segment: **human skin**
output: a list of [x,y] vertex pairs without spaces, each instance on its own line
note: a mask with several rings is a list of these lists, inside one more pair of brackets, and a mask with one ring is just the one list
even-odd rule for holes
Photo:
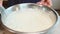
[[[42,0],[36,3],[39,5],[44,5],[50,7],[52,6],[52,1],[50,0]],[[2,6],[3,2],[3,0],[0,0],[0,6]]]
[[[50,0],[42,0],[36,3],[39,5],[44,5],[50,7],[52,6],[52,1]],[[0,6],[2,6],[3,2],[3,0],[0,0]]]
[[0,0],[0,6],[2,6],[3,0]]
[[38,3],[36,4],[43,5],[50,7],[52,6],[52,1],[50,0],[42,0],[40,2],[36,2]]

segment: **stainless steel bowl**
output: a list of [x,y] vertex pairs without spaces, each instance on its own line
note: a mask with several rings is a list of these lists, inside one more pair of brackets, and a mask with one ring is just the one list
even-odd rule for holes
[[[9,14],[10,14],[15,11],[17,11],[16,7],[17,9],[18,7],[18,11],[19,10],[26,8],[31,8],[35,9],[36,8],[40,10],[42,10],[47,13],[51,15],[52,16],[51,14],[53,14],[55,16],[51,18],[57,17],[54,19],[56,19],[54,24],[53,25],[53,26],[48,29],[42,31],[38,31],[38,32],[43,33],[47,32],[49,30],[55,26],[55,25],[58,21],[58,16],[59,16],[57,12],[53,9],[49,7],[42,5],[38,5],[34,3],[21,3],[23,4],[18,4],[10,7],[6,9],[5,9],[2,7],[0,7],[1,15],[1,19],[4,26],[4,28],[5,28],[10,31],[13,32],[17,33],[21,33],[25,34],[23,33],[27,34],[29,32],[19,32],[12,29],[6,26],[4,22],[5,22],[5,20]],[[50,13],[51,11],[52,13]],[[31,34],[31,32],[29,33]]]

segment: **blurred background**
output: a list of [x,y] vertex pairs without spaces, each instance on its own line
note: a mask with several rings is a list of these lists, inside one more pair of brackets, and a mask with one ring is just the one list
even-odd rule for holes
[[60,16],[60,0],[52,0],[53,5],[52,8],[54,8],[59,14]]
[[[52,5],[53,3],[52,9],[53,7],[56,11],[57,9],[57,11],[60,15],[60,0],[52,0]],[[3,5],[6,9],[8,5],[8,3],[7,5],[8,1],[9,0],[4,0]]]
[[60,10],[60,0],[52,0],[54,10],[55,9]]

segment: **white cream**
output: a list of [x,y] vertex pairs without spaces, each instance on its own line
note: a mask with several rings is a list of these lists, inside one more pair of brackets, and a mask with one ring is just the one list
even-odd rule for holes
[[[32,9],[24,9],[22,10],[13,12],[12,14],[8,15],[8,16],[5,21],[5,25],[11,29],[16,30],[14,31],[25,32],[34,32],[41,31],[45,30],[49,28],[53,25],[55,21],[52,20],[49,15],[46,14],[48,13],[46,13],[41,10],[39,12],[36,8],[36,10]],[[55,19],[54,18],[54,20],[55,20]]]

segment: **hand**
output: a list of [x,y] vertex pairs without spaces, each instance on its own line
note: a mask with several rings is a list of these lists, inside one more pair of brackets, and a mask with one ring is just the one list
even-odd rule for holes
[[52,1],[50,0],[42,0],[40,2],[36,2],[38,3],[36,4],[43,5],[50,7],[52,6]]
[[0,0],[0,6],[2,6],[3,0]]

